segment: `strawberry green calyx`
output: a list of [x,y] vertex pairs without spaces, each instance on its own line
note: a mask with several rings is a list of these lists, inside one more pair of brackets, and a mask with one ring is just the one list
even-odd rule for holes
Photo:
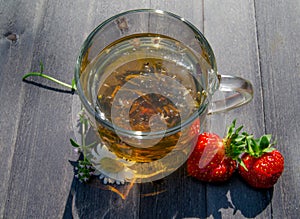
[[236,121],[235,119],[229,127],[228,130],[226,137],[223,140],[223,142],[225,146],[225,152],[227,157],[231,157],[234,160],[240,161],[240,155],[245,152],[246,142],[246,136],[244,135],[240,135],[239,133],[243,127],[243,126],[236,128],[235,129]]
[[242,130],[243,126],[241,126],[237,128],[235,128],[236,122],[236,118],[228,128],[228,131],[226,136],[223,140],[223,142],[225,146],[225,153],[227,157],[231,157],[232,159],[237,161],[239,165],[240,165],[246,169],[247,169],[242,159],[241,160],[241,155],[245,153],[246,151],[247,140],[248,134],[244,132],[241,135],[240,132]]
[[246,169],[247,169],[242,160],[241,157],[242,154],[245,153],[257,158],[262,156],[264,153],[268,153],[273,151],[276,149],[272,147],[276,142],[271,143],[271,136],[270,134],[264,135],[259,138],[255,139],[252,134],[251,136],[246,132],[242,132],[242,134],[239,133],[243,127],[243,126],[238,127],[240,128],[235,128],[236,121],[235,119],[229,127],[228,130],[226,137],[223,140],[225,146],[225,150],[226,156],[230,157],[235,160],[242,166]]
[[245,152],[256,158],[261,157],[264,153],[268,153],[273,151],[276,149],[272,147],[276,142],[271,143],[271,138],[272,136],[270,134],[264,135],[257,139],[255,139],[254,140],[253,135],[248,135],[247,133],[243,133],[246,137],[246,150]]

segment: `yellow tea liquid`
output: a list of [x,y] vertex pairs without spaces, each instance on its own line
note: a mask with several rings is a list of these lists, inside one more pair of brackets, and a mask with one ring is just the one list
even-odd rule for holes
[[[149,162],[161,159],[173,151],[181,151],[186,154],[191,150],[191,141],[196,138],[190,133],[192,121],[188,119],[198,111],[205,110],[207,75],[211,69],[204,50],[201,55],[197,55],[189,48],[174,39],[161,35],[147,33],[128,36],[121,39],[108,46],[90,63],[85,67],[83,75],[93,74],[93,80],[85,81],[85,77],[82,77],[84,89],[89,95],[92,103],[101,119],[109,123],[113,123],[113,127],[119,130],[118,132],[113,129],[98,123],[97,131],[103,142],[107,145],[109,149],[119,157],[138,162]],[[175,131],[164,134],[161,132],[167,129]],[[153,131],[161,134],[154,135]]]

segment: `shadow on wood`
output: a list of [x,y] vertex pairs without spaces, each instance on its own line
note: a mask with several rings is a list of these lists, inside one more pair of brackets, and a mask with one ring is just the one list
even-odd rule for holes
[[[125,200],[120,196],[121,195],[111,191],[111,186],[102,184],[102,183],[97,177],[93,177],[88,184],[80,183],[74,176],[72,183],[66,205],[64,213],[63,218],[123,218],[127,217],[130,218],[138,218],[138,199],[138,189],[139,185],[135,184],[132,188],[128,188],[128,185],[113,186],[121,193],[124,194],[128,193]],[[78,162],[69,162],[75,167]]]
[[74,94],[75,92],[76,91],[62,89],[56,88],[41,84],[41,83],[36,82],[27,80],[28,79],[23,79],[23,82],[33,85],[37,86],[41,88],[57,92],[63,93]]
[[[180,218],[189,217],[206,218],[211,216],[215,218],[232,217],[236,214],[241,214],[246,217],[255,217],[267,208],[272,199],[273,190],[255,190],[246,185],[239,177],[237,173],[226,183],[218,184],[209,184],[201,182],[187,175],[186,165],[184,165],[168,177],[150,183],[117,185],[113,186],[105,185],[94,175],[88,184],[80,183],[75,177],[71,186],[64,213],[64,218],[146,218]],[[89,128],[86,133],[86,137],[87,145],[98,140],[93,129]],[[81,133],[80,124],[76,127],[79,135]],[[70,162],[74,167],[74,174],[77,162]]]
[[[239,179],[236,173],[230,181],[221,185],[208,184],[200,182],[186,175],[186,170],[184,166],[173,174],[163,179],[151,183],[135,184],[127,191],[129,185],[115,187],[123,194],[127,194],[124,200],[117,192],[113,192],[99,180],[95,176],[89,184],[82,184],[74,177],[65,208],[64,218],[146,218],[178,218],[191,217],[206,218],[211,216],[217,219],[225,216],[229,217],[239,213],[248,218],[253,218],[260,214],[270,203],[272,199],[273,190],[256,190],[251,188]],[[73,166],[77,162],[71,162]]]
[[232,202],[234,206],[234,214],[236,211],[240,211],[242,215],[248,218],[253,218],[260,214],[261,212],[269,206],[272,200],[273,194],[273,188],[269,189],[256,189],[252,188],[242,181],[241,177],[237,176],[237,174],[236,174],[233,179],[233,183],[230,189],[230,193]]

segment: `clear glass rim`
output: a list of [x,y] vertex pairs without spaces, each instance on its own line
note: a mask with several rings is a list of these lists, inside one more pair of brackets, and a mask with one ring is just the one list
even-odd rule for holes
[[206,111],[208,103],[203,104],[192,114],[190,118],[183,122],[173,127],[166,130],[154,132],[146,132],[127,130],[123,129],[119,127],[115,127],[112,123],[106,120],[102,119],[86,98],[80,83],[80,72],[82,60],[92,41],[94,37],[104,26],[117,18],[129,14],[140,13],[164,14],[174,18],[188,26],[195,34],[200,37],[208,52],[212,68],[216,70],[216,66],[215,57],[212,49],[207,40],[198,28],[184,18],[177,15],[173,13],[166,11],[154,9],[136,9],[134,10],[129,10],[115,15],[111,17],[104,21],[95,28],[88,36],[83,43],[81,47],[79,55],[76,62],[75,71],[75,78],[77,89],[77,93],[84,107],[88,112],[91,115],[102,125],[111,130],[118,130],[116,131],[125,135],[139,137],[143,138],[146,136],[150,137],[153,136],[163,136],[172,134],[177,132],[192,122],[196,119],[203,113]]

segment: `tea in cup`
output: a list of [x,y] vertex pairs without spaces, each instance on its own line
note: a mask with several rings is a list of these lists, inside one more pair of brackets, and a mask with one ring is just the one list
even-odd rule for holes
[[[96,169],[109,176],[109,171],[105,170],[105,165],[115,172],[123,167],[132,173],[126,180],[138,182],[148,182],[163,178],[176,170],[186,161],[196,144],[198,135],[203,129],[208,114],[225,111],[241,106],[251,100],[253,92],[251,83],[244,79],[238,77],[218,74],[214,54],[209,44],[200,31],[189,22],[179,16],[164,11],[148,9],[141,9],[124,12],[106,20],[91,33],[83,44],[76,66],[75,75],[79,97],[88,115],[91,126],[95,129],[98,136],[105,148],[104,153],[98,148],[91,149],[89,157]],[[212,102],[212,97],[217,89],[223,92],[233,93],[222,101]],[[106,153],[114,154],[107,157],[111,160],[103,160]],[[208,110],[213,103],[213,111]],[[95,156],[101,157],[96,160]]]

